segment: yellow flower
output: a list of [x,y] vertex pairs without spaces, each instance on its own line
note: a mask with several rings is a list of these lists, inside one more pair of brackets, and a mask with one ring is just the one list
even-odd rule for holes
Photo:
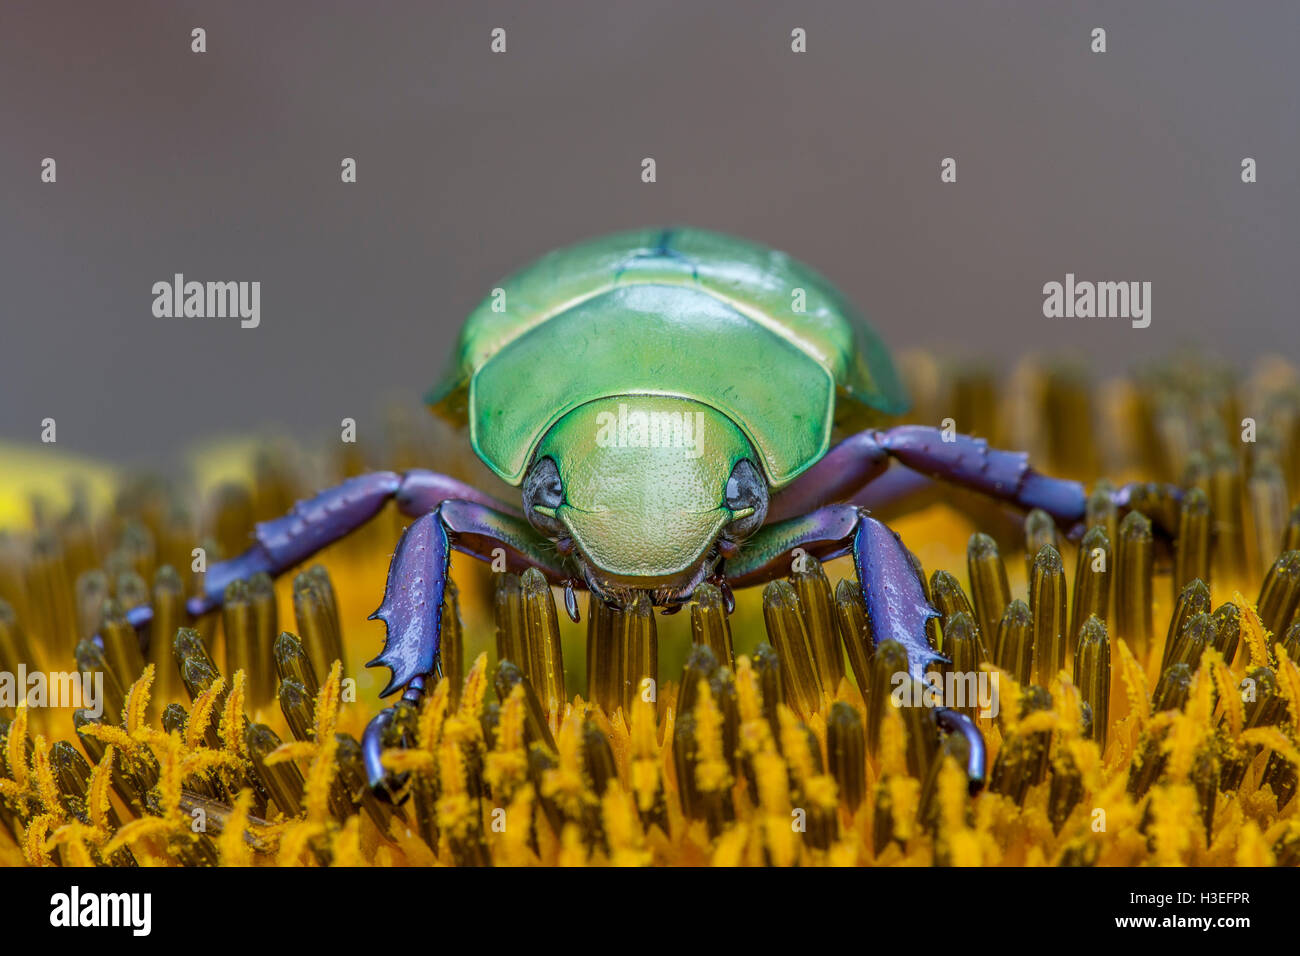
[[[1105,395],[1032,365],[1018,373],[1004,398],[1017,414],[972,410],[970,429],[1104,493],[1122,481],[1156,478],[1188,489],[1180,502],[1137,488],[1127,518],[1105,493],[1090,496],[1085,548],[1036,513],[1012,524],[1000,509],[958,496],[922,499],[915,511],[884,514],[916,555],[941,613],[931,639],[999,689],[999,712],[976,717],[988,747],[987,786],[970,792],[964,739],[942,733],[930,708],[895,701],[898,645],[875,645],[850,563],[807,560],[763,593],[744,594],[728,618],[718,589],[703,585],[685,614],[657,619],[644,608],[588,608],[587,625],[571,625],[538,574],[482,576],[458,558],[446,605],[441,674],[418,701],[397,703],[380,758],[396,781],[393,805],[368,788],[359,743],[382,682],[356,663],[373,656],[381,631],[365,617],[378,601],[386,558],[403,520],[391,511],[278,584],[260,578],[232,586],[225,611],[191,622],[179,602],[199,584],[190,556],[198,540],[214,561],[246,542],[250,522],[281,514],[293,498],[338,476],[315,471],[300,484],[290,463],[263,449],[249,469],[231,452],[198,484],[213,506],[205,523],[190,520],[196,501],[95,470],[95,494],[18,517],[26,495],[0,485],[0,522],[18,534],[0,547],[0,668],[87,669],[105,679],[102,717],[21,703],[0,717],[0,863],[39,865],[876,865],[1300,865],[1300,622],[1300,510],[1287,511],[1287,489],[1300,487],[1300,386],[1293,371],[1272,367],[1240,383],[1195,363],[1168,363]],[[960,398],[927,358],[909,360],[921,419],[940,421]],[[470,461],[442,462],[402,424],[377,465],[469,471]],[[154,604],[156,625],[140,665],[120,610],[142,600]],[[1229,426],[1243,406],[1257,411],[1258,439],[1244,444]],[[41,470],[25,452],[22,476]],[[85,639],[103,630],[104,649]]]

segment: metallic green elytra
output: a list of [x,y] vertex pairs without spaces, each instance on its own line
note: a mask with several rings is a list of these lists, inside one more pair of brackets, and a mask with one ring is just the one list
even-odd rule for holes
[[466,319],[448,370],[431,389],[426,400],[456,421],[468,421],[474,451],[503,479],[517,486],[541,436],[563,415],[589,400],[627,394],[671,395],[701,402],[728,414],[755,444],[774,488],[782,487],[819,458],[828,448],[835,396],[888,415],[903,413],[908,404],[887,350],[876,333],[828,281],[800,261],[757,243],[701,229],[641,229],[605,236],[551,252],[503,281]]
[[[669,576],[695,563],[732,514],[719,499],[732,469],[741,458],[753,458],[772,492],[788,484],[825,454],[837,429],[857,428],[905,410],[907,402],[889,355],[879,337],[824,277],[786,255],[753,242],[711,232],[685,228],[640,230],[607,236],[552,252],[500,283],[467,318],[448,370],[427,396],[435,411],[457,424],[467,424],[474,452],[504,481],[519,486],[532,462],[546,455],[556,460],[566,500],[555,516],[569,529],[585,556],[609,575],[644,578]],[[626,453],[626,442],[597,440],[601,424],[624,422],[629,414],[669,416],[703,432],[707,454],[669,447]]]

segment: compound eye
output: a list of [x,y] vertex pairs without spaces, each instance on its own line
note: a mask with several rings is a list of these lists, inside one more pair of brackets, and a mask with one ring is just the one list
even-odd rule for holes
[[735,465],[726,485],[724,504],[733,514],[733,520],[723,529],[723,534],[727,539],[735,541],[748,537],[761,526],[765,518],[768,505],[768,490],[766,482],[754,464],[749,459],[742,459]]
[[565,533],[563,525],[555,516],[556,510],[564,503],[564,492],[557,465],[550,457],[539,459],[529,470],[523,484],[522,495],[525,514],[530,524],[547,535],[555,537]]

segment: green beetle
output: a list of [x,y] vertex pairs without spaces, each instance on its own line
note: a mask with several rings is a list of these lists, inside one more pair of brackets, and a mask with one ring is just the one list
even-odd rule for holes
[[520,486],[532,462],[553,462],[564,494],[555,506],[524,500],[533,524],[550,536],[572,539],[586,585],[604,595],[637,587],[654,590],[660,601],[684,600],[710,566],[703,558],[729,524],[732,541],[763,522],[759,502],[729,506],[724,490],[741,462],[754,466],[738,477],[743,488],[759,478],[771,493],[787,486],[827,452],[837,420],[868,424],[874,414],[903,412],[907,404],[890,358],[876,335],[823,278],[785,255],[750,242],[700,230],[660,229],[617,234],[554,252],[507,279],[468,317],[449,368],[427,398],[436,411],[456,424],[467,423],[474,452],[504,481]]
[[[983,441],[925,426],[877,427],[907,407],[898,376],[880,338],[824,278],[784,254],[754,243],[702,230],[679,228],[625,232],[552,252],[501,283],[467,319],[448,369],[428,397],[436,413],[467,427],[474,453],[502,480],[522,490],[519,507],[430,471],[380,472],[355,478],[297,505],[289,516],[259,525],[253,549],[208,571],[205,594],[190,603],[196,615],[217,606],[228,582],[260,570],[281,573],[372,517],[390,497],[413,519],[392,559],[384,601],[374,615],[388,625],[384,650],[372,663],[393,671],[385,695],[401,688],[414,700],[437,667],[444,591],[452,549],[486,560],[503,555],[512,571],[534,566],[565,591],[566,609],[577,620],[576,587],[616,607],[640,591],[665,610],[680,608],[703,579],[716,580],[730,600],[730,586],[756,585],[787,572],[791,554],[806,553],[825,559],[852,552],[874,642],[895,639],[907,650],[909,674],[918,679],[938,656],[926,637],[926,622],[934,616],[913,559],[895,535],[853,500],[894,461],[924,476],[957,482],[1022,508],[1041,507],[1068,529],[1084,519],[1083,486],[1043,476],[1029,468],[1024,455],[989,449]],[[968,739],[971,777],[980,780],[984,745],[972,722],[954,710],[937,709],[935,719]],[[373,720],[363,746],[372,781],[382,781],[381,738],[390,710]],[[1116,492],[1117,505],[1126,506],[1131,487]]]

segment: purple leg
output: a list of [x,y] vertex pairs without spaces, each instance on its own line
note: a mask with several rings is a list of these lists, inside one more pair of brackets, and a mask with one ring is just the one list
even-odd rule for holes
[[404,531],[391,561],[383,602],[370,618],[385,621],[387,632],[384,650],[366,666],[387,666],[393,675],[380,696],[387,696],[418,677],[433,673],[439,653],[442,610],[451,549],[485,560],[491,560],[491,551],[498,546],[504,551],[507,567],[516,570],[537,566],[554,581],[564,581],[568,574],[546,551],[546,543],[524,520],[472,501],[447,500],[419,518]]
[[391,497],[403,513],[414,518],[434,510],[444,499],[455,498],[509,511],[505,506],[472,487],[447,476],[424,470],[413,470],[406,473],[376,472],[352,478],[295,505],[288,515],[256,525],[253,546],[240,556],[211,566],[205,577],[205,593],[187,603],[190,614],[197,616],[219,607],[228,584],[263,571],[274,577],[299,564],[328,545],[356,530],[377,514]]
[[[383,602],[369,618],[382,620],[386,627],[385,645],[380,654],[367,663],[366,667],[385,666],[391,669],[391,679],[379,696],[386,697],[399,687],[405,687],[403,699],[415,702],[422,696],[425,675],[432,674],[438,668],[443,604],[451,545],[441,513],[445,503],[432,512],[421,516],[404,531],[390,564]],[[383,710],[368,723],[362,738],[362,752],[370,784],[377,792],[391,798],[397,785],[382,765],[383,735],[393,718],[394,711],[391,707]]]
[[[383,602],[370,618],[385,621],[386,637],[383,651],[366,666],[387,666],[393,674],[381,697],[405,687],[404,700],[419,700],[425,678],[434,673],[438,663],[444,596],[452,549],[489,561],[493,548],[501,548],[511,571],[536,566],[555,583],[569,578],[569,572],[555,561],[557,556],[524,519],[474,501],[446,500],[405,529],[391,562]],[[371,786],[391,794],[394,787],[381,763],[383,731],[392,721],[391,707],[373,718],[363,735],[362,748]]]
[[[305,560],[318,551],[354,531],[377,514],[390,498],[395,499],[403,513],[414,518],[433,510],[444,500],[455,498],[497,509],[507,515],[518,515],[512,509],[472,487],[447,476],[418,468],[405,473],[377,472],[355,477],[296,504],[286,516],[257,524],[253,536],[254,544],[240,556],[214,564],[205,574],[204,593],[187,601],[187,612],[196,618],[221,606],[227,585],[261,571],[276,577]],[[126,619],[140,631],[152,621],[152,608],[146,604],[128,610]]]
[[446,529],[438,510],[419,518],[404,531],[390,564],[383,602],[369,618],[381,620],[386,624],[385,644],[382,653],[367,663],[366,667],[385,666],[391,669],[391,678],[379,696],[386,697],[398,688],[408,685],[415,677],[432,673],[438,661],[444,594],[451,549]]
[[912,561],[895,532],[851,505],[829,505],[804,516],[761,528],[747,543],[738,556],[726,562],[727,581],[736,588],[758,584],[789,573],[791,552],[797,547],[824,561],[852,552],[875,641],[895,639],[907,650],[911,676],[921,678],[930,662],[941,659],[926,638],[926,622],[939,614],[929,605]]
[[790,485],[772,498],[766,520],[766,524],[775,524],[807,513],[828,504],[846,501],[858,491],[882,475],[890,464],[889,452],[877,443],[874,431],[864,431],[844,439]]
[[[424,677],[436,670],[440,637],[441,611],[451,548],[488,561],[499,547],[510,571],[538,567],[556,584],[570,577],[552,546],[532,529],[518,511],[453,478],[421,469],[404,473],[378,472],[355,477],[295,505],[288,515],[256,525],[253,545],[238,557],[212,565],[206,573],[203,593],[187,602],[187,612],[196,617],[220,607],[228,584],[260,572],[278,576],[368,522],[393,498],[403,513],[417,519],[404,533],[391,563],[384,600],[372,618],[384,620],[388,630],[383,652],[367,666],[388,665],[393,674],[383,696],[405,687],[409,699],[419,699]],[[367,729],[363,746],[372,781],[384,775],[378,759],[383,724],[392,718],[383,714]],[[139,630],[151,622],[151,607],[144,605],[128,610],[128,620]]]
[[[776,522],[824,501],[836,499],[821,490],[823,483],[837,495],[848,497],[884,471],[883,461],[893,457],[912,472],[968,488],[1025,510],[1041,508],[1072,534],[1082,531],[1087,495],[1082,483],[1042,475],[1029,466],[1026,454],[990,448],[985,440],[959,434],[946,435],[941,430],[926,426],[900,426],[885,431],[871,430],[854,435],[837,445],[825,458],[775,497],[767,520]],[[1116,506],[1128,509],[1141,495],[1155,495],[1176,502],[1182,494],[1177,487],[1134,484],[1120,488],[1113,494]],[[908,490],[908,482],[900,479],[899,493]],[[825,470],[821,466],[829,460],[834,467]],[[1175,528],[1163,529],[1172,535]]]
[[[789,571],[791,552],[797,547],[822,560],[852,553],[874,641],[895,640],[907,651],[909,676],[921,680],[931,662],[944,659],[929,645],[925,623],[939,614],[926,599],[921,581],[911,558],[898,535],[881,522],[850,505],[829,505],[804,516],[762,527],[749,541],[739,555],[727,562],[728,581],[736,586],[756,585],[783,575]],[[963,734],[970,746],[967,770],[973,787],[983,782],[986,758],[984,743],[977,727],[965,715],[943,708],[935,713],[941,728]]]
[[881,447],[911,470],[964,486],[1026,509],[1041,508],[1063,525],[1072,525],[1084,517],[1086,494],[1082,483],[1043,476],[1029,467],[1026,454],[991,449],[984,440],[958,434],[950,435],[951,441],[945,441],[942,430],[923,426],[903,426],[874,434]]

